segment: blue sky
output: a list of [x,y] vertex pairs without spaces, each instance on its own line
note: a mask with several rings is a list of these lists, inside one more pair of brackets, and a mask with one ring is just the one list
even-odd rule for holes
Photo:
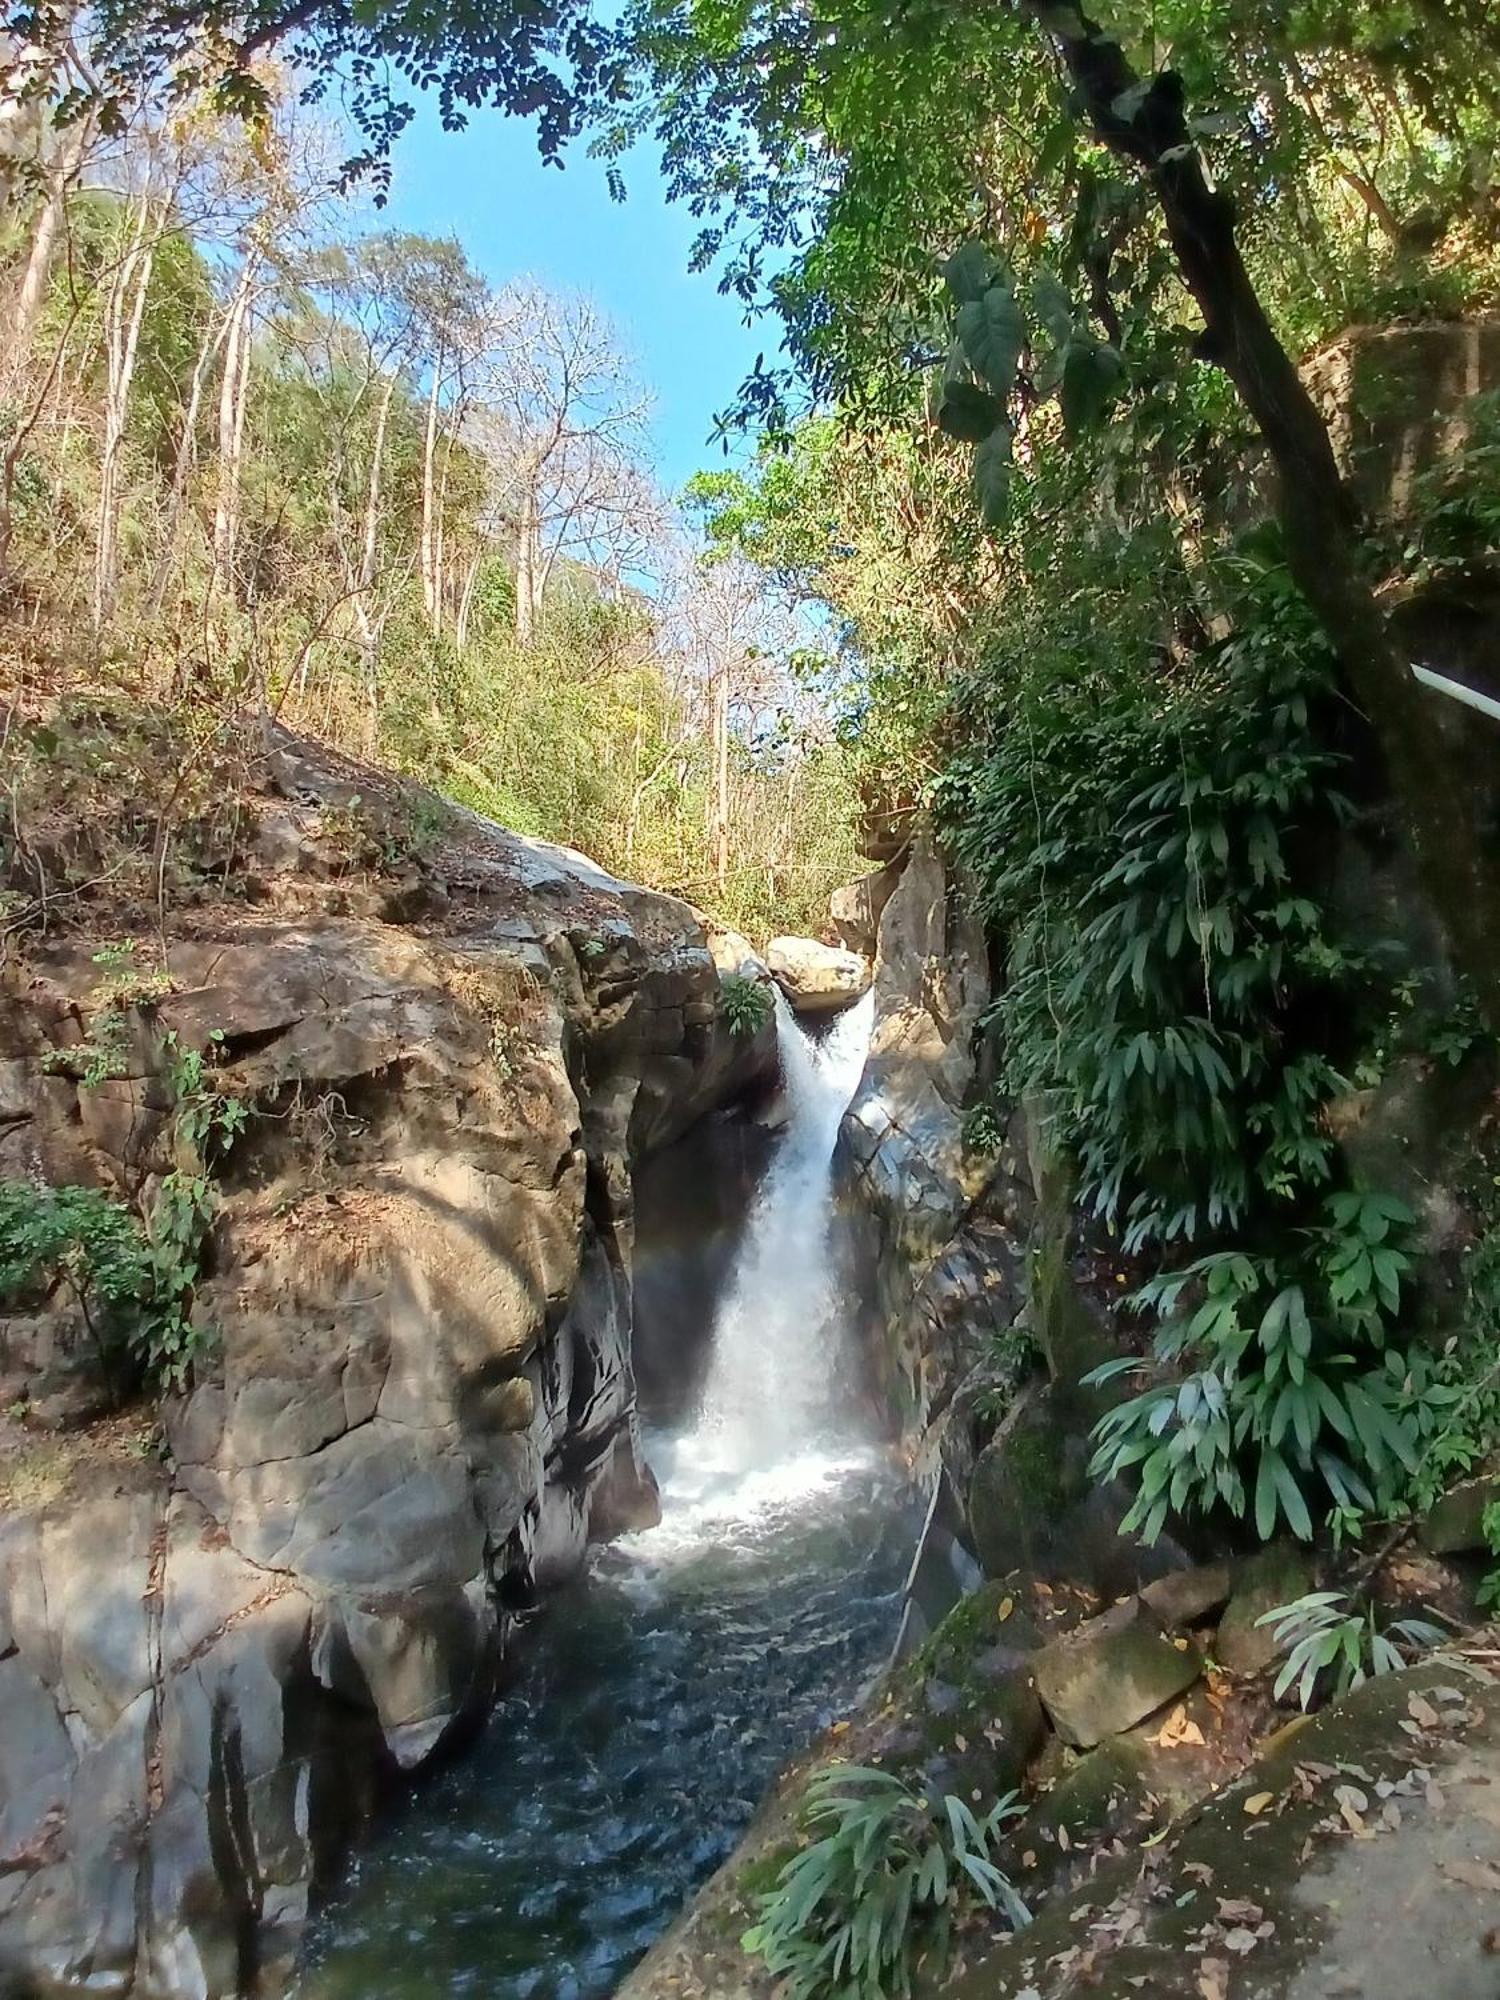
[[392,196],[384,218],[393,227],[460,238],[475,265],[494,282],[529,274],[545,284],[590,292],[615,322],[656,399],[654,426],[660,479],[674,491],[697,469],[724,463],[721,446],[708,442],[714,414],[728,405],[759,350],[775,348],[777,329],[771,320],[746,329],[739,303],[718,294],[714,273],[691,274],[686,265],[697,226],[687,210],[666,203],[651,156],[641,153],[624,162],[629,198],[622,206],[609,200],[602,166],[575,149],[563,171],[541,165],[530,126],[495,113],[477,113],[463,132],[444,133],[429,99],[397,145]]

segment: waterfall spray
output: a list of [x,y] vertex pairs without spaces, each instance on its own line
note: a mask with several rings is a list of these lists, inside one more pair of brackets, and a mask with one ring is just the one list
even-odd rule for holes
[[666,1541],[689,1541],[711,1521],[754,1513],[823,1483],[867,1449],[840,1389],[850,1330],[832,1254],[832,1162],[840,1121],[857,1085],[869,1044],[874,1002],[868,995],[839,1016],[819,1038],[805,1034],[778,992],[778,1027],[788,1118],[786,1131],[754,1204],[741,1248],[714,1325],[712,1358],[696,1421],[686,1434],[652,1447],[663,1486],[663,1526],[646,1538],[655,1554]]

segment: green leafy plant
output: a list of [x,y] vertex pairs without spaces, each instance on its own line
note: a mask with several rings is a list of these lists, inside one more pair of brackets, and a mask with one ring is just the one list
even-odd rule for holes
[[12,1307],[41,1302],[54,1285],[61,1284],[75,1302],[103,1365],[117,1373],[122,1348],[145,1343],[156,1274],[148,1240],[125,1204],[94,1188],[74,1185],[52,1187],[27,1179],[0,1179],[0,1303]]
[[732,1034],[747,1039],[761,1032],[771,1021],[774,1011],[774,1002],[769,985],[764,981],[744,975],[731,973],[722,977],[720,992],[721,1014]]
[[1381,1629],[1372,1603],[1361,1613],[1346,1592],[1324,1591],[1310,1593],[1261,1615],[1256,1624],[1271,1627],[1276,1648],[1286,1656],[1273,1690],[1278,1700],[1296,1684],[1299,1706],[1306,1711],[1317,1692],[1339,1697],[1369,1678],[1397,1671],[1409,1664],[1409,1657],[1442,1643],[1447,1634],[1436,1625],[1422,1619],[1400,1619]]
[[[1343,1192],[1325,1198],[1318,1224],[1295,1233],[1282,1254],[1219,1251],[1150,1281],[1134,1295],[1134,1306],[1157,1316],[1153,1362],[1173,1374],[1108,1412],[1098,1425],[1094,1469],[1103,1477],[1133,1476],[1138,1493],[1125,1523],[1154,1541],[1170,1513],[1208,1512],[1219,1505],[1237,1517],[1252,1513],[1258,1535],[1270,1540],[1282,1520],[1300,1539],[1311,1539],[1314,1522],[1308,1497],[1318,1488],[1344,1517],[1392,1506],[1417,1471],[1423,1450],[1462,1391],[1441,1379],[1433,1356],[1390,1339],[1411,1262],[1412,1215],[1391,1196]],[[1105,1383],[1144,1364],[1127,1358],[1105,1364],[1089,1379]]]
[[1021,1813],[1013,1793],[1005,1795],[981,1819],[959,1798],[947,1795],[939,1812],[891,1772],[849,1764],[819,1772],[809,1783],[802,1818],[806,1829],[829,1829],[785,1864],[773,1889],[760,1899],[760,1918],[741,1940],[746,1950],[760,1957],[793,2000],[882,2000],[909,1992],[915,1966],[929,1956],[939,1966],[946,1960],[954,1908],[961,1894],[972,1894],[1018,1929],[1030,1921],[1028,1907],[990,1856],[999,1829]]

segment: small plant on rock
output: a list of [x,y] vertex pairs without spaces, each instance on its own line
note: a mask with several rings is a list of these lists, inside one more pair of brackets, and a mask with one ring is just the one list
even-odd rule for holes
[[76,1305],[104,1369],[113,1374],[123,1347],[139,1344],[147,1318],[154,1277],[150,1246],[124,1204],[93,1188],[75,1185],[51,1187],[25,1179],[0,1179],[0,1306],[24,1307],[61,1285]]
[[1286,1657],[1273,1690],[1278,1700],[1296,1684],[1299,1707],[1307,1711],[1321,1680],[1324,1693],[1336,1699],[1370,1678],[1397,1671],[1409,1664],[1408,1655],[1430,1650],[1447,1636],[1440,1627],[1420,1619],[1398,1619],[1383,1630],[1377,1625],[1374,1604],[1359,1612],[1346,1592],[1317,1591],[1272,1609],[1257,1620],[1258,1625],[1273,1627],[1274,1642]]
[[761,1919],[741,1940],[745,1949],[761,1958],[792,2000],[884,2000],[910,1992],[913,1969],[926,1957],[939,1965],[946,1959],[954,1909],[966,1892],[1019,1928],[1031,1921],[1026,1904],[990,1856],[998,1830],[1022,1811],[1009,1792],[980,1819],[961,1798],[946,1796],[938,1813],[898,1777],[880,1769],[843,1765],[820,1772],[809,1783],[801,1820],[807,1829],[829,1829],[785,1863],[774,1888],[760,1899]]
[[731,1032],[738,1037],[750,1038],[761,1032],[772,1019],[774,1003],[769,986],[763,981],[740,974],[728,974],[721,981],[721,1012]]

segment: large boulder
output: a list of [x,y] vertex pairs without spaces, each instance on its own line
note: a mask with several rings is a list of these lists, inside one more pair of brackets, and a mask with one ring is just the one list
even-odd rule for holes
[[874,1014],[869,1059],[840,1131],[834,1166],[851,1294],[856,1300],[873,1368],[918,1467],[931,1471],[944,1447],[959,1491],[967,1487],[966,1438],[946,1421],[962,1385],[1016,1326],[1027,1292],[1026,1247],[1034,1206],[1021,1120],[1014,1121],[995,1147],[973,1147],[966,1132],[966,1116],[981,1087],[978,1053],[979,1024],[992,995],[984,934],[928,829],[918,830],[881,911],[874,975]]
[[[108,1078],[91,1079],[89,1050],[107,997],[96,937],[53,934],[12,971],[0,1018],[0,1175],[84,1183],[132,1199],[179,1164],[166,1051],[202,1053],[215,1089],[247,1107],[247,1128],[213,1170],[219,1208],[197,1278],[194,1317],[210,1331],[187,1391],[164,1406],[171,1462],[104,1460],[92,1435],[70,1447],[81,1471],[60,1492],[10,1509],[0,1529],[0,1986],[206,2000],[277,1989],[296,1951],[311,1882],[376,1784],[423,1765],[484,1707],[517,1609],[582,1562],[589,1540],[654,1518],[655,1486],[640,1456],[631,1334],[636,1172],[712,1110],[775,1077],[775,1044],[732,1032],[704,926],[688,905],[616,882],[584,859],[453,813],[444,836],[399,885],[363,865],[335,873],[326,829],[390,782],[285,742],[274,796],[246,801],[248,877],[169,923],[164,966],[146,998],[125,1001]],[[67,1341],[0,1323],[0,1367],[29,1389],[25,1364],[46,1346],[48,1407],[60,1418],[86,1414],[98,1384],[68,1394]]]
[[817,1017],[837,1012],[853,1004],[870,988],[871,972],[868,961],[858,953],[802,937],[780,936],[772,939],[767,946],[766,965],[795,1012]]

